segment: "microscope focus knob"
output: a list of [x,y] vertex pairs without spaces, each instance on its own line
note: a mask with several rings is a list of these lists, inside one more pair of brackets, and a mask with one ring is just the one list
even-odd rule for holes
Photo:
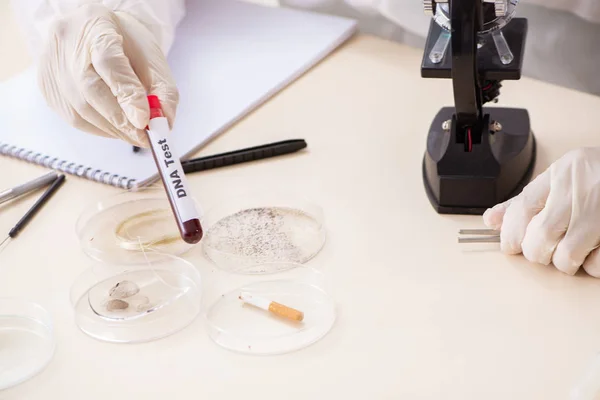
[[423,0],[423,5],[425,14],[432,16],[435,14],[435,4],[434,0]]
[[495,7],[495,15],[498,17],[502,17],[506,15],[508,10],[508,0],[496,0],[494,1]]

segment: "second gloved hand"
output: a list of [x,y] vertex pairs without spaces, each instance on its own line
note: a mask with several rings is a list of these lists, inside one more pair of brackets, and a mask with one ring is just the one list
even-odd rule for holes
[[577,149],[568,153],[554,163],[527,186],[518,196],[487,211],[484,215],[484,222],[488,227],[501,230],[501,243],[502,251],[509,254],[521,253],[530,261],[546,265],[553,263],[556,268],[570,275],[575,274],[581,266],[592,276],[600,277],[600,253],[598,249],[600,242],[600,147]]
[[100,4],[83,5],[54,23],[39,62],[39,82],[41,90],[49,105],[74,127],[89,133],[122,139],[132,144],[144,147],[150,146],[144,129],[149,121],[148,93],[159,96],[166,118],[173,124],[179,99],[178,91],[163,53],[152,34],[144,25],[125,12],[114,12]]

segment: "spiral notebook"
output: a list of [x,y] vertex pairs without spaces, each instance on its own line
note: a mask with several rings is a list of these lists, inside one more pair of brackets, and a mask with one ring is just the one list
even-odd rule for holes
[[[205,144],[301,75],[349,38],[355,31],[355,21],[343,18],[289,9],[271,7],[229,0],[187,0],[186,16],[178,28],[176,39],[169,55],[169,62],[180,91],[180,102],[176,123],[173,130],[173,142],[182,159],[188,158]],[[19,75],[0,84],[0,154],[118,187],[129,188],[150,184],[159,177],[150,151],[134,153],[131,146],[121,141],[87,134],[72,128],[47,106],[36,84],[36,70],[32,67]]]

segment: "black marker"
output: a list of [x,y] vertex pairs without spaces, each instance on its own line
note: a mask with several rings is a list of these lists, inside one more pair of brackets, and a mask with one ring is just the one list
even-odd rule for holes
[[10,239],[17,237],[21,230],[26,227],[28,223],[36,214],[41,208],[51,197],[64,182],[65,178],[65,175],[61,174],[35,203],[10,231],[7,238],[2,241],[1,246]]
[[306,141],[302,139],[292,139],[238,150],[214,155],[187,160],[182,162],[182,166],[185,173],[192,173],[242,163],[263,159],[274,157],[286,154],[294,153],[307,147]]

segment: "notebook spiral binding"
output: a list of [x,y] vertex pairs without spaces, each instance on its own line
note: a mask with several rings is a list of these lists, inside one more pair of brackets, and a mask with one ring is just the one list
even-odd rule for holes
[[73,163],[29,150],[12,145],[0,142],[0,155],[7,156],[22,160],[56,170],[69,174],[121,188],[130,189],[134,186],[136,180],[83,165],[79,164]]

